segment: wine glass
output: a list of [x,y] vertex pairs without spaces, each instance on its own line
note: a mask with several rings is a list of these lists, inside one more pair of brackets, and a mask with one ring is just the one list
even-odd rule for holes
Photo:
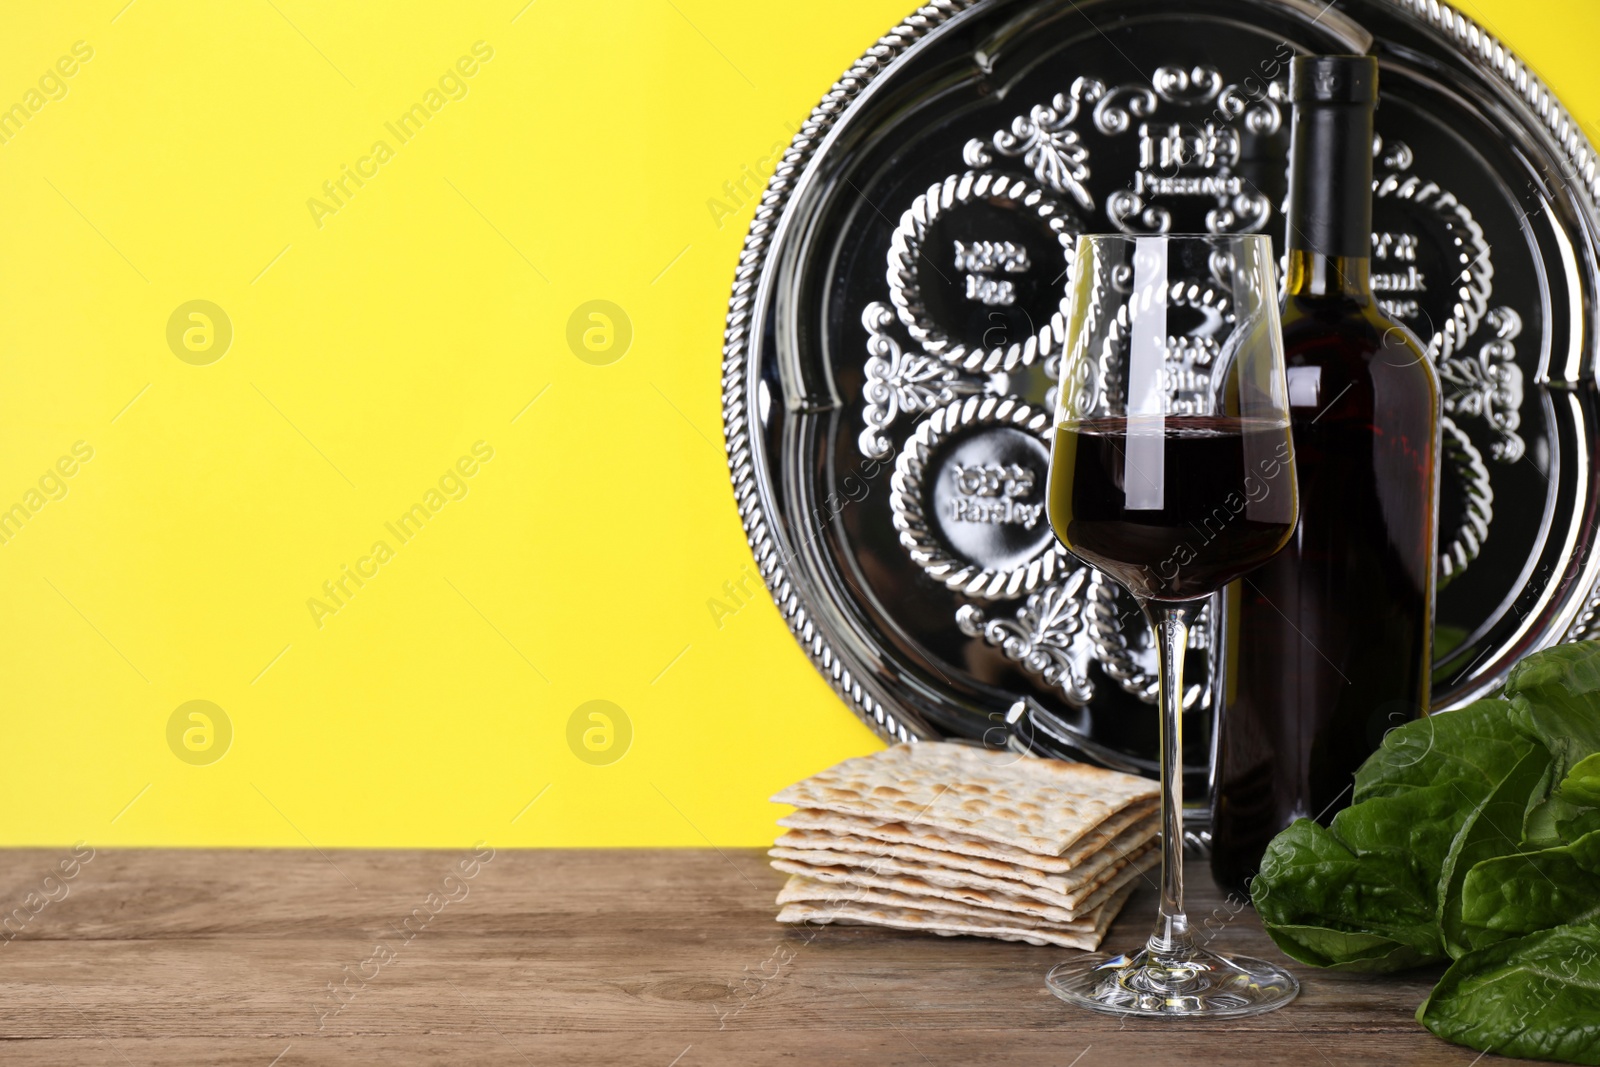
[[1104,571],[1136,597],[1159,639],[1162,879],[1158,921],[1143,950],[1130,955],[1093,954],[1053,968],[1046,983],[1062,999],[1097,1011],[1152,1016],[1238,1017],[1271,1010],[1292,1001],[1299,988],[1295,977],[1265,960],[1217,955],[1196,945],[1183,909],[1182,678],[1189,630],[1206,597],[1272,557],[1289,541],[1299,514],[1275,275],[1269,238],[1259,235],[1080,236],[1073,271],[1048,490],[1048,515],[1054,532],[1075,555]]

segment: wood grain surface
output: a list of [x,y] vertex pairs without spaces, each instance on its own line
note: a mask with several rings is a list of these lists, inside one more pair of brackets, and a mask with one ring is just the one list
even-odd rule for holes
[[[1287,1010],[1251,1019],[1200,1024],[1105,1017],[1074,1010],[1046,993],[1042,975],[1070,952],[1024,945],[849,927],[787,928],[775,924],[773,899],[783,880],[756,851],[500,851],[473,871],[471,852],[100,851],[63,880],[64,850],[0,851],[0,1065],[218,1065],[401,1064],[695,1067],[708,1064],[931,1065],[1254,1065],[1473,1064],[1479,1054],[1437,1041],[1411,1018],[1437,972],[1382,978],[1328,974],[1297,967],[1305,991]],[[1191,916],[1229,950],[1280,959],[1250,910],[1228,906],[1201,871],[1191,895]],[[1148,885],[1136,895],[1108,941],[1117,948],[1136,946],[1146,934],[1154,897]]]

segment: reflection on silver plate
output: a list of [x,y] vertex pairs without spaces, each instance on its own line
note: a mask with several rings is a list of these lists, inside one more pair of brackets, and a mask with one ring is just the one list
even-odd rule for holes
[[[737,503],[763,575],[801,644],[856,712],[887,738],[966,738],[1151,772],[1156,750],[1151,636],[1128,595],[1059,549],[1041,512],[1066,273],[1079,232],[1279,232],[1286,186],[1288,58],[1299,52],[1376,52],[1383,67],[1375,189],[1374,282],[1388,310],[1422,336],[1445,384],[1447,419],[1435,704],[1452,708],[1490,690],[1528,650],[1600,632],[1600,558],[1592,551],[1600,494],[1593,477],[1600,181],[1589,141],[1543,85],[1500,43],[1438,0],[1127,0],[939,0],[898,25],[841,78],[799,133],[762,199],[738,268],[727,328],[723,381],[725,426]],[[1186,701],[1190,789],[1204,791],[1215,675],[1210,627],[1198,626]],[[1222,312],[1198,284],[1173,291],[1198,324]]]

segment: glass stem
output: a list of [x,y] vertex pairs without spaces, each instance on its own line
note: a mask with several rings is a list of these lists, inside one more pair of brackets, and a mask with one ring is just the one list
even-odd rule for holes
[[1184,908],[1183,748],[1182,735],[1184,661],[1190,628],[1203,601],[1173,604],[1143,603],[1145,614],[1156,634],[1159,647],[1159,666],[1161,745],[1161,815],[1162,867],[1161,898],[1157,924],[1147,943],[1148,952],[1159,959],[1180,960],[1194,955],[1195,947]]

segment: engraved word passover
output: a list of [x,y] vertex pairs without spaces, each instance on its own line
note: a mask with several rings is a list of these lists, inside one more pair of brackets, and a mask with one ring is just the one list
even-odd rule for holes
[[1215,174],[1185,175],[1174,173],[1186,170],[1212,171],[1237,165],[1241,149],[1239,133],[1231,128],[1207,122],[1201,127],[1189,131],[1176,124],[1165,127],[1142,123],[1138,131],[1140,139],[1140,170],[1134,175],[1133,190],[1138,195],[1162,195],[1228,197],[1239,196],[1244,190],[1243,180],[1224,171]]

